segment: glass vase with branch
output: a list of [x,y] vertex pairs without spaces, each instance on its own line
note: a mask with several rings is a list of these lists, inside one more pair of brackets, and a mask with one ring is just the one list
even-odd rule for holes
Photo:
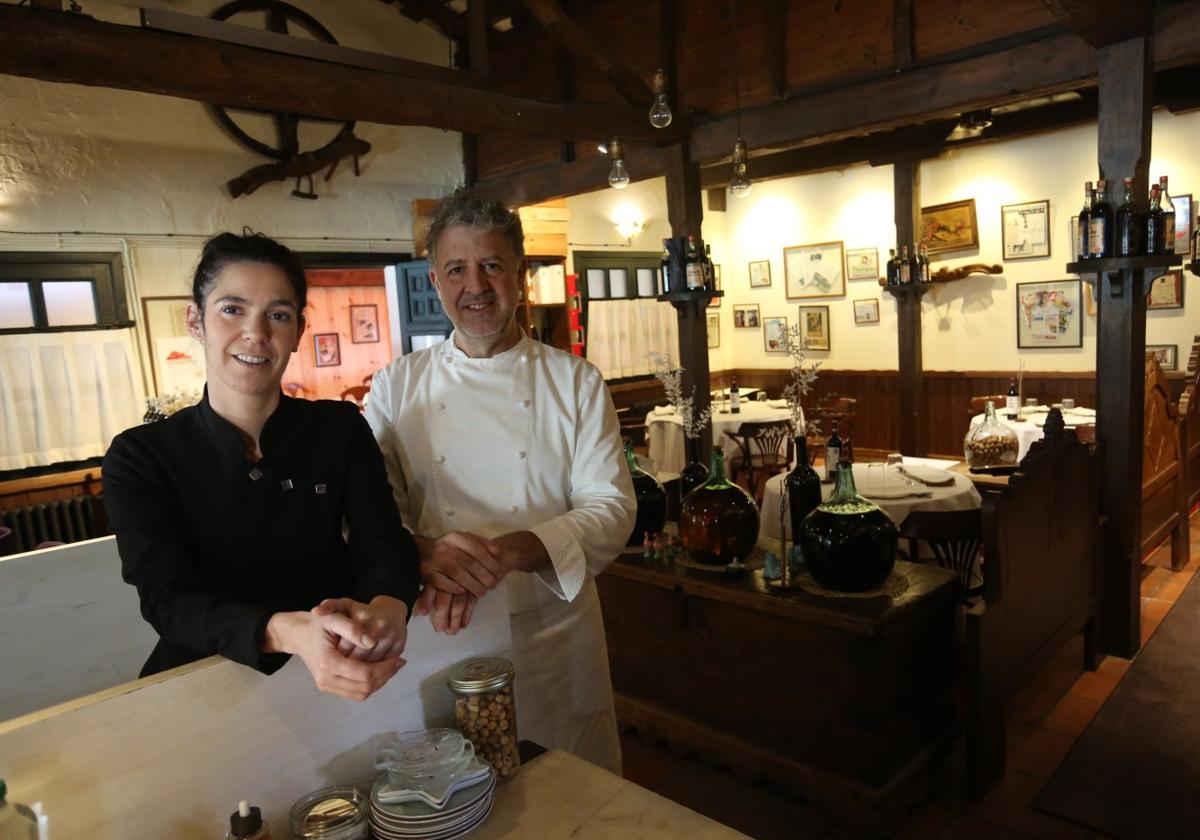
[[667,402],[679,416],[683,427],[687,462],[680,474],[681,494],[684,498],[695,488],[704,483],[708,476],[708,470],[699,460],[699,437],[711,421],[711,405],[699,411],[695,405],[695,387],[690,395],[684,396],[682,382],[683,368],[672,366],[665,354],[651,353],[649,357],[653,367],[654,376],[663,386]]

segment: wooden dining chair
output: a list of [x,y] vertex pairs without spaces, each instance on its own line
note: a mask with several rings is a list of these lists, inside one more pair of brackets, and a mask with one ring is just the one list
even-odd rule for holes
[[370,389],[368,386],[352,386],[345,389],[341,394],[340,398],[344,401],[349,401],[355,403],[361,412],[365,409],[365,402]]
[[289,382],[282,385],[283,391],[289,396],[294,398],[307,399],[308,394],[307,390],[303,384],[296,382]]
[[991,400],[998,411],[1004,408],[1007,399],[1006,395],[983,395],[970,397],[970,404],[967,410],[968,417],[972,418],[985,412],[987,402]]
[[744,469],[750,494],[757,499],[760,482],[786,469],[793,457],[792,428],[790,421],[773,421],[769,422],[746,422],[741,424],[736,431],[727,434],[736,442],[738,450],[731,462],[731,479],[735,481]]
[[983,546],[981,511],[977,508],[963,511],[913,511],[906,516],[899,529],[899,536],[908,542],[909,560],[917,563],[919,543],[923,542],[928,545],[939,566],[955,571],[962,583],[968,597],[978,596],[984,590],[980,557]]

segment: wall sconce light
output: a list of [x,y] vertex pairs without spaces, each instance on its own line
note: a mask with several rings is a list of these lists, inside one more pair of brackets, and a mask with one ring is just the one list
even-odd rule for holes
[[645,224],[644,220],[631,218],[616,221],[615,227],[618,234],[625,240],[628,247],[632,244],[632,240],[644,230]]

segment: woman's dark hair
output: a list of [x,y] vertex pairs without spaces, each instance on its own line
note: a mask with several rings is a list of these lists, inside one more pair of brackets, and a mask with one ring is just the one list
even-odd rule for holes
[[274,266],[280,269],[288,279],[297,297],[298,312],[302,312],[306,306],[307,283],[304,271],[297,256],[287,247],[260,233],[247,233],[241,235],[225,232],[212,237],[205,244],[193,278],[192,289],[193,300],[202,312],[219,275],[223,269],[234,263],[249,262]]

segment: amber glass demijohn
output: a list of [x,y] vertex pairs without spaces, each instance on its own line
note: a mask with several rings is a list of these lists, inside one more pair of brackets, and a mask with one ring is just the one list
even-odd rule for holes
[[835,490],[830,499],[822,503],[805,519],[801,531],[801,543],[808,571],[819,584],[829,590],[848,592],[860,592],[878,588],[886,581],[894,566],[897,543],[897,529],[888,516],[874,503],[857,494],[850,461],[842,460],[837,470]]
[[711,456],[708,480],[701,486],[689,493],[683,501],[679,522],[679,532],[684,549],[698,562],[723,565],[735,559],[746,561],[750,556],[757,542],[760,522],[759,512],[753,499],[740,487],[728,480],[725,470],[723,449],[714,446]]
[[646,532],[655,533],[661,532],[666,520],[667,499],[664,489],[655,477],[644,471],[638,466],[631,442],[625,441],[625,457],[630,471],[637,503],[637,512],[635,526],[627,542],[627,547],[643,543]]

